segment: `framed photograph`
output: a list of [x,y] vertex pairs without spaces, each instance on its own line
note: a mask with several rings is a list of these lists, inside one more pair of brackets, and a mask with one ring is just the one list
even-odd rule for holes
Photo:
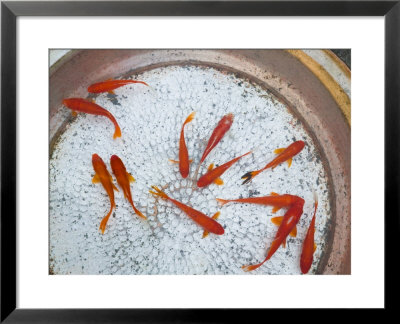
[[[392,248],[387,238],[398,236],[398,227],[385,216],[389,213],[397,215],[398,112],[400,4],[396,1],[314,1],[260,1],[250,2],[232,1],[26,2],[1,2],[2,44],[1,154],[2,158],[1,237],[1,321],[104,322],[233,321],[238,312],[262,314],[271,308],[391,308],[390,288],[383,283],[394,276],[387,262]],[[287,295],[291,291],[302,291],[302,298]],[[362,290],[368,279],[369,293]]]
[[[50,68],[49,241],[49,273],[53,275],[79,274],[114,275],[243,275],[250,271],[253,275],[323,274],[351,274],[350,253],[350,104],[351,90],[350,69],[329,50],[154,49],[150,50],[104,49],[68,50],[66,56]],[[268,257],[277,254],[264,267],[260,263],[265,257],[265,249],[272,241],[276,242]],[[309,250],[307,258],[305,235],[315,213]],[[295,224],[278,224],[293,212],[296,216]],[[274,224],[287,231],[280,239]],[[123,190],[127,205],[119,199],[118,190]],[[64,51],[50,49],[50,58]],[[330,62],[323,69],[312,57],[324,64]],[[351,50],[341,50],[350,58]],[[309,73],[316,68],[325,73]],[[312,114],[315,120],[308,118],[306,114]]]

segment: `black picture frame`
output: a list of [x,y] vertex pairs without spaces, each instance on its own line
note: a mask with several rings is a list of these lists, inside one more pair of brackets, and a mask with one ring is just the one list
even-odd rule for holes
[[[92,323],[161,322],[187,323],[210,322],[234,322],[246,314],[254,318],[262,318],[267,310],[217,309],[211,310],[197,309],[24,309],[16,308],[16,236],[16,161],[16,129],[16,57],[17,53],[16,44],[17,39],[16,20],[18,16],[384,16],[385,24],[385,189],[385,309],[393,309],[396,305],[395,298],[391,298],[399,280],[394,267],[389,266],[393,256],[398,256],[397,244],[389,245],[389,240],[394,237],[399,237],[399,161],[400,149],[399,144],[400,64],[400,0],[394,1],[131,1],[127,2],[109,1],[100,2],[20,1],[2,1],[1,6],[1,318],[1,322],[10,323]],[[371,187],[371,195],[376,194]]]

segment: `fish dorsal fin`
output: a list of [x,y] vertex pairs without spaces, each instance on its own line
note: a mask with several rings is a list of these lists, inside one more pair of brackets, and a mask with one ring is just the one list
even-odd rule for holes
[[71,113],[73,117],[77,117],[78,113],[76,111],[72,111]]
[[316,242],[315,244],[314,242],[313,251],[314,252],[315,252],[317,248]]
[[115,95],[115,92],[113,90],[109,90],[108,93],[112,95]]
[[223,185],[224,183],[222,179],[220,178],[218,178],[214,180],[214,183],[218,185]]
[[100,181],[100,179],[97,173],[93,176],[92,181],[92,183],[99,183]]
[[179,163],[179,161],[171,159],[169,159],[170,162],[175,163]]
[[283,152],[286,148],[278,148],[274,150],[275,155],[276,154],[279,154]]
[[207,169],[208,171],[212,171],[214,168],[214,163],[211,163]]
[[282,243],[282,247],[285,248],[286,248],[286,238],[285,238]]
[[129,181],[130,182],[135,182],[136,181],[134,177],[129,173],[127,173]]
[[194,117],[196,113],[194,112],[192,112],[187,118],[184,123],[184,125],[185,125],[193,120]]
[[283,218],[283,216],[278,216],[280,217],[275,217],[271,218],[271,221],[274,225],[279,226],[281,225]]
[[273,196],[279,196],[279,194],[275,192],[274,192],[269,193]]
[[289,234],[291,237],[296,237],[297,235],[297,226],[295,226]]
[[281,209],[281,207],[274,207],[273,206],[272,213],[275,213]]
[[289,169],[292,163],[292,158],[289,158],[287,161],[287,162]]

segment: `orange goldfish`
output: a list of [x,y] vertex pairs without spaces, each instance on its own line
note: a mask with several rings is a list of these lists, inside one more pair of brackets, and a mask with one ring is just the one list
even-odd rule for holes
[[95,183],[101,182],[102,185],[106,191],[109,197],[111,205],[109,213],[102,219],[99,229],[100,229],[103,235],[109,218],[115,205],[114,194],[114,190],[119,191],[113,183],[112,177],[108,171],[106,166],[103,160],[96,154],[92,154],[92,163],[95,173],[94,178],[93,176],[92,182]]
[[205,150],[201,158],[200,163],[201,165],[208,155],[213,149],[221,140],[225,134],[230,128],[233,122],[234,116],[232,113],[228,113],[230,114],[225,115],[219,122],[213,132],[209,140]]
[[266,257],[261,263],[254,265],[250,265],[242,266],[242,269],[247,272],[247,271],[251,271],[256,269],[262,265],[268,260],[269,260],[279,247],[293,230],[297,224],[303,212],[304,200],[300,198],[302,200],[299,200],[289,207],[289,208],[283,217],[281,224],[277,232]]
[[187,118],[183,124],[181,131],[179,145],[179,161],[171,160],[170,161],[175,163],[179,163],[179,169],[181,174],[183,178],[184,178],[188,177],[190,165],[189,167],[190,161],[188,155],[188,151],[186,145],[184,135],[184,128],[186,124],[192,121],[195,115],[195,112],[192,112]]
[[281,208],[288,207],[292,205],[297,202],[304,200],[297,196],[288,194],[280,195],[274,192],[271,192],[271,196],[245,198],[230,200],[215,198],[222,206],[226,204],[231,202],[244,203],[258,204],[262,205],[273,206],[274,207],[272,211],[274,213],[281,209]]
[[107,92],[113,94],[115,94],[113,90],[126,85],[128,84],[139,83],[148,86],[148,84],[142,81],[128,80],[114,80],[110,79],[105,81],[93,84],[87,88],[88,92],[93,93],[100,93]]
[[163,199],[168,200],[184,212],[195,222],[202,227],[208,232],[220,235],[224,234],[224,228],[217,222],[212,218],[206,215],[201,212],[194,209],[172,198],[171,198],[157,187],[153,186],[151,187],[156,191],[148,191],[155,196],[159,196]]
[[252,171],[248,172],[241,177],[246,180],[241,184],[244,184],[250,181],[257,175],[263,171],[269,168],[275,169],[274,168],[283,162],[287,161],[290,168],[292,162],[292,158],[300,152],[304,148],[305,144],[303,141],[296,141],[290,145],[286,148],[275,149],[274,153],[279,154],[274,160],[269,163],[262,169],[256,171]]
[[116,155],[112,155],[110,161],[111,167],[114,174],[120,187],[124,193],[125,198],[129,201],[135,213],[140,217],[144,219],[147,219],[134,205],[130,188],[130,182],[134,182],[135,180],[131,174],[127,172],[125,166],[120,158]]
[[116,120],[112,114],[108,111],[95,103],[81,98],[71,98],[62,100],[64,105],[73,111],[73,115],[76,115],[76,112],[82,112],[90,114],[97,115],[105,116],[111,120],[115,127],[115,131],[113,137],[114,139],[121,136],[121,131],[119,126]]
[[[251,153],[251,151],[248,152],[240,156],[235,158],[230,161],[211,170],[199,178],[197,185],[199,187],[203,187],[207,186],[213,182],[214,182],[228,169],[241,158]],[[222,179],[216,184],[223,184],[223,183]]]
[[314,242],[315,222],[315,218],[318,205],[318,199],[316,193],[314,193],[314,200],[315,198],[314,207],[314,214],[307,232],[306,236],[304,240],[303,245],[300,261],[300,267],[303,274],[306,274],[309,270],[312,264],[313,260],[313,255],[316,249],[316,245]]

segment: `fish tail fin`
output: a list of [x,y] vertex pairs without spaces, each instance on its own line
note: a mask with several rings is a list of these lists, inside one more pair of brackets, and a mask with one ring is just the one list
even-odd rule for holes
[[113,139],[116,139],[117,137],[121,137],[121,130],[115,118],[111,113],[107,111],[104,115],[108,117],[113,124],[114,124],[115,130],[113,137]]
[[161,197],[163,199],[167,199],[169,198],[167,194],[166,194],[161,190],[157,187],[155,186],[151,186],[152,189],[156,191],[155,192],[150,190],[149,192],[155,196]]
[[314,214],[312,220],[313,226],[316,226],[314,225],[315,223],[315,219],[316,213],[318,206],[318,197],[316,192],[314,191],[313,190],[314,200]]
[[187,118],[184,123],[184,125],[185,125],[193,120],[196,113],[197,112],[192,112]]
[[216,198],[217,202],[222,206],[230,202],[231,201],[227,200]]
[[258,268],[264,264],[267,260],[266,258],[265,260],[258,264],[252,265],[245,265],[241,267],[245,272],[249,272],[254,270]]
[[260,170],[256,171],[252,171],[248,172],[241,177],[241,179],[245,179],[244,180],[242,184],[245,184],[249,182],[257,175],[262,171]]
[[116,122],[115,124],[115,131],[113,137],[113,139],[116,139],[117,137],[121,137],[121,130],[118,124]]
[[142,81],[134,80],[132,80],[132,83],[139,83],[144,85],[149,86],[146,82]]
[[134,211],[137,215],[143,219],[147,220],[147,217],[142,214],[144,213],[142,213],[134,206],[133,201],[131,204]]
[[100,224],[99,229],[100,229],[102,234],[104,234],[107,223],[109,219],[109,217],[110,217],[114,207],[114,204],[112,204],[110,210],[107,215],[103,218]]
[[315,208],[316,209],[318,205],[318,196],[316,192],[317,191],[313,191],[314,200],[314,204]]
[[250,151],[240,156],[240,158],[241,158],[249,154],[253,153],[253,150]]

